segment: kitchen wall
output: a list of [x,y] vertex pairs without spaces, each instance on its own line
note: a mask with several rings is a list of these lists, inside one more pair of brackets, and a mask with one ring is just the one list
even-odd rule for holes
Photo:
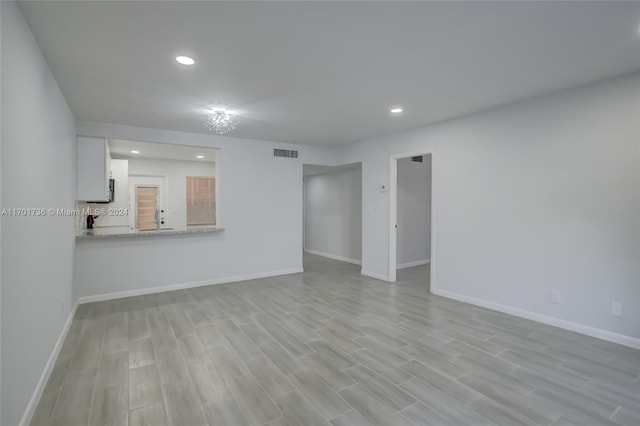
[[[48,362],[52,362],[52,352],[70,314],[75,297],[72,288],[74,257],[74,218],[47,214],[47,216],[2,216],[1,264],[2,298],[1,327],[1,425],[18,425]],[[74,118],[30,30],[14,2],[1,1],[0,6],[1,23],[2,91],[1,120],[1,203],[3,208],[55,208],[75,209],[75,161],[76,131]]]
[[362,168],[358,166],[349,169],[308,176],[304,177],[305,193],[305,249],[316,254],[320,254],[354,263],[360,263],[362,250]]
[[[339,154],[345,163],[363,161],[363,271],[388,277],[389,197],[378,190],[380,185],[389,183],[389,155],[422,152],[432,152],[432,236],[434,244],[431,260],[434,293],[465,300],[636,345],[640,332],[640,271],[640,74],[635,74],[543,96],[407,132],[367,141],[347,147]],[[611,300],[624,303],[622,318],[609,315]],[[560,304],[549,303],[550,289],[558,289],[562,299]]]
[[[165,227],[182,228],[186,228],[187,224],[186,211],[186,176],[208,176],[215,177],[215,168],[214,163],[208,162],[165,160],[143,159],[129,159],[129,176],[140,175],[160,175],[164,176],[167,187],[164,205],[166,206],[166,220]],[[133,188],[128,189],[132,192]]]
[[422,162],[416,162],[409,158],[398,159],[397,166],[397,269],[428,263],[430,257],[431,233],[431,155],[425,155]]
[[[201,283],[297,272],[302,271],[302,163],[333,165],[337,158],[333,150],[315,147],[152,129],[108,124],[78,122],[78,133],[82,135],[131,140],[199,146],[220,149],[217,162],[219,187],[218,225],[226,230],[216,234],[150,237],[78,242],[76,250],[76,272],[74,285],[79,296],[92,298],[109,293],[129,294],[148,291],[152,288],[190,283]],[[291,159],[273,157],[273,148],[299,149],[299,159]],[[135,169],[130,163],[130,173]]]

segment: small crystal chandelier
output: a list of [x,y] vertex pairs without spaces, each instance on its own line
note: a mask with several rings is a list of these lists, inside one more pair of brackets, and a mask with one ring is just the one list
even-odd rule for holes
[[217,134],[222,135],[227,133],[233,130],[237,127],[237,120],[235,116],[225,109],[215,109],[210,111],[204,121],[204,125],[211,131]]

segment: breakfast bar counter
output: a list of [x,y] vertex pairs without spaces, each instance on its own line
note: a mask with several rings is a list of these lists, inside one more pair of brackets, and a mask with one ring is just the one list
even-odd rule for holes
[[92,240],[101,239],[124,238],[132,238],[156,236],[193,234],[214,233],[224,231],[224,228],[213,226],[192,226],[180,229],[176,228],[167,228],[156,230],[146,230],[142,231],[124,226],[115,226],[111,227],[97,227],[93,229],[82,229],[76,236],[76,240]]

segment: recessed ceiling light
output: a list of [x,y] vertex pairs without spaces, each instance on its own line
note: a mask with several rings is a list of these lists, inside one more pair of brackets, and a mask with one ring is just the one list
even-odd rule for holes
[[176,61],[181,64],[186,65],[192,65],[196,62],[195,61],[193,58],[186,56],[178,56],[177,58],[176,56]]
[[141,152],[136,150],[134,150],[129,151],[133,154],[138,154]]
[[403,109],[399,107],[395,107],[391,109],[390,112],[394,114],[398,114],[403,112]]
[[201,159],[205,158],[204,157],[203,155],[196,155],[196,158]]

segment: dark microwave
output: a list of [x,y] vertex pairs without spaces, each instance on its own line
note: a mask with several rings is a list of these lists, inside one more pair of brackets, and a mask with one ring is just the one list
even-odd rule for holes
[[92,203],[101,204],[105,204],[114,202],[115,188],[115,179],[111,178],[110,177],[108,184],[108,189],[109,197],[108,201],[89,201]]

